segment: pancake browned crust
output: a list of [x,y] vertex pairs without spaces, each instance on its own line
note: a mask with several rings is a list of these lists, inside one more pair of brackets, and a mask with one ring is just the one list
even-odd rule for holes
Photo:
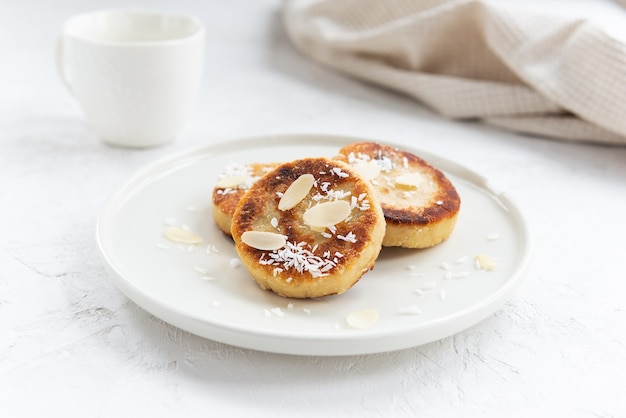
[[386,234],[383,242],[383,246],[397,246],[409,248],[425,248],[434,246],[447,239],[453,231],[459,213],[461,200],[454,186],[442,172],[414,154],[386,145],[370,142],[361,142],[348,145],[341,149],[338,158],[357,168],[363,167],[363,163],[374,162],[380,169],[378,174],[369,178],[375,189],[384,213],[386,224]]
[[[343,293],[355,284],[372,267],[381,249],[385,226],[382,210],[370,183],[362,179],[348,164],[328,158],[306,158],[282,164],[254,183],[241,199],[233,216],[231,231],[239,256],[253,278],[262,287],[283,296],[297,298],[313,298]],[[349,214],[346,218],[327,228],[311,227],[305,223],[305,213],[311,208],[333,201],[342,201]],[[292,209],[280,210],[278,206],[282,196],[294,181],[307,174],[313,175],[315,181],[304,197]],[[282,248],[271,250],[260,250],[244,243],[241,236],[247,231],[264,231],[283,235],[287,242]]]
[[223,187],[215,186],[212,193],[212,210],[214,221],[223,233],[230,236],[230,231],[233,214],[241,198],[254,182],[276,167],[279,163],[251,163],[249,164],[231,164],[225,168],[224,172],[219,175],[218,181],[226,181],[227,184],[229,179],[238,177],[243,182],[227,187]]

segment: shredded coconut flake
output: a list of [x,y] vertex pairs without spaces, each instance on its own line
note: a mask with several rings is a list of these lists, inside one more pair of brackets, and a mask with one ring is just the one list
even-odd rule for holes
[[163,219],[163,224],[167,226],[172,226],[176,224],[177,223],[177,219],[174,217],[167,217]]
[[283,311],[282,311],[280,307],[275,307],[269,310],[270,312],[278,317],[282,317],[285,315]]
[[208,244],[205,251],[207,255],[215,254],[219,254],[220,252],[220,250],[214,245]]
[[349,174],[345,172],[339,167],[334,167],[332,168],[331,169],[331,173],[341,178],[345,178],[349,177]]
[[421,283],[421,284],[418,289],[424,292],[429,291],[436,289],[437,285],[436,281],[428,281]]
[[270,265],[282,268],[284,272],[293,269],[300,273],[307,272],[311,274],[314,278],[328,276],[327,272],[336,266],[336,263],[326,257],[322,258],[305,248],[306,242],[297,243],[287,242],[283,248],[274,251],[270,253],[263,253],[258,262],[263,265]]
[[355,243],[357,242],[356,235],[351,231],[345,236],[341,235],[337,235],[337,238],[344,241],[348,242]]
[[490,234],[486,237],[488,241],[494,241],[499,239],[500,238],[500,234],[498,233],[493,233],[491,234]]
[[394,167],[393,161],[387,157],[382,155],[378,158],[374,160],[380,167],[382,172],[391,172]]
[[402,315],[419,315],[423,312],[422,311],[419,307],[415,305],[411,305],[411,306],[399,308],[398,313]]
[[447,280],[454,279],[463,279],[468,277],[470,273],[466,272],[457,272],[447,271],[444,278]]

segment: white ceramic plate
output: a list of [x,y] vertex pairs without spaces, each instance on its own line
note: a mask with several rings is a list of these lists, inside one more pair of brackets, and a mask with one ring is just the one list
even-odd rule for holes
[[[312,300],[290,300],[260,289],[242,266],[237,266],[238,257],[231,240],[222,234],[213,223],[211,212],[211,194],[217,177],[228,163],[285,161],[307,156],[333,156],[342,145],[365,139],[344,137],[305,135],[290,135],[253,138],[226,142],[188,151],[161,160],[140,171],[108,199],[97,222],[97,243],[116,285],[134,302],[156,316],[191,333],[228,344],[270,352],[307,355],[345,355],[381,352],[406,348],[426,343],[454,334],[479,322],[503,305],[520,283],[531,255],[531,239],[527,225],[518,209],[504,193],[493,190],[485,179],[458,164],[417,149],[404,148],[422,157],[446,173],[457,189],[462,199],[461,211],[453,235],[442,244],[427,250],[383,249],[374,270],[366,274],[352,289],[341,295]],[[196,247],[176,244],[164,239],[163,232],[167,224],[184,225],[202,237],[204,244]],[[381,315],[376,323],[365,329],[351,329],[344,320],[350,312],[374,308]],[[477,254],[486,254],[497,261],[495,272],[475,269],[474,259]]]

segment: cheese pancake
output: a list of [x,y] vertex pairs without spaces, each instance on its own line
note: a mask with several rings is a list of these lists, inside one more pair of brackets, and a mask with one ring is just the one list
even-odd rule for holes
[[214,221],[223,233],[230,236],[230,231],[233,214],[241,198],[254,182],[270,171],[278,165],[277,163],[253,163],[249,164],[231,164],[225,168],[224,172],[220,174],[217,180],[217,184],[214,188],[212,194],[212,210]]
[[442,172],[414,154],[386,145],[370,142],[352,143],[342,148],[337,158],[349,164],[371,182],[380,201],[386,222],[386,232],[383,245],[411,248],[427,248],[438,244],[447,239],[454,229],[460,208],[461,200],[454,186]]
[[239,256],[253,278],[261,288],[270,290],[282,296],[296,298],[313,298],[342,293],[349,289],[368,271],[372,269],[381,249],[385,228],[385,222],[379,201],[371,185],[346,163],[328,158],[304,158],[280,165],[253,184],[240,200],[233,216],[231,231]]

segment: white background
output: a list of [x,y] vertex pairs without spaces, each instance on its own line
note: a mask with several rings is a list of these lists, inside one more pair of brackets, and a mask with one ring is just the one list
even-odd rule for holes
[[[408,98],[335,74],[302,57],[289,43],[281,25],[278,1],[135,1],[133,5],[193,13],[205,23],[207,30],[205,78],[199,101],[183,135],[171,145],[147,150],[129,150],[106,146],[86,128],[80,109],[58,80],[54,68],[54,41],[65,19],[76,13],[126,4],[119,1],[1,1],[0,6],[0,416],[152,416],[304,417],[315,416],[527,416],[611,417],[626,415],[623,381],[626,368],[626,277],[624,270],[626,219],[626,148],[563,142],[508,133],[475,122],[447,121]],[[95,220],[106,197],[143,165],[177,151],[235,137],[291,132],[358,135],[414,145],[466,165],[510,192],[523,209],[535,236],[535,257],[522,288],[501,310],[476,326],[450,338],[411,349],[376,355],[339,357],[299,357],[257,352],[219,344],[178,330],[143,311],[113,286],[94,245]]]

